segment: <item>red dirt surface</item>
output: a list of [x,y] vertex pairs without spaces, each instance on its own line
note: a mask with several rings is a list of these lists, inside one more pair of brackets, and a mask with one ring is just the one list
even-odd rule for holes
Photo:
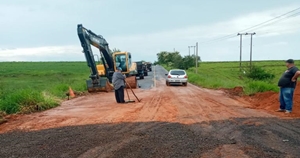
[[280,103],[279,102],[279,95],[278,93],[269,91],[269,92],[258,93],[253,96],[249,97],[244,97],[251,102],[252,102],[252,108],[257,109],[263,109],[268,111],[269,112],[278,116],[289,117],[300,117],[300,82],[297,83],[297,88],[295,89],[294,96],[294,101],[293,110],[291,114],[287,114],[276,112],[275,111],[280,108],[279,107]]
[[[158,121],[161,122],[173,122],[185,124],[189,124],[219,120],[224,120],[232,118],[259,117],[274,117],[265,112],[247,108],[250,106],[248,102],[243,102],[238,99],[231,98],[226,95],[226,93],[220,90],[212,90],[200,88],[191,84],[186,87],[182,87],[174,86],[166,87],[164,79],[157,82],[157,87],[150,90],[135,89],[135,93],[143,100],[140,102],[125,104],[116,104],[114,98],[114,93],[100,93],[76,98],[64,102],[59,107],[38,113],[30,114],[32,115],[14,116],[8,122],[1,125],[0,133],[6,132],[12,130],[36,130],[59,127],[65,126],[93,124],[100,123],[140,122]],[[134,99],[134,97],[131,93],[130,99]]]
[[[300,126],[299,119],[279,119],[274,115],[270,114],[263,108],[251,109],[252,105],[242,97],[232,97],[222,90],[213,90],[201,88],[190,84],[186,86],[165,86],[164,69],[158,66],[155,72],[159,75],[154,77],[154,88],[147,90],[138,89],[134,90],[142,101],[129,104],[116,104],[113,93],[100,93],[83,96],[63,102],[61,106],[45,111],[28,115],[12,115],[7,122],[0,125],[0,157],[80,157],[84,158],[97,157],[127,158],[136,157],[206,157],[212,158],[227,157],[239,157],[243,158],[254,157],[300,157],[299,130]],[[264,95],[258,98],[253,97],[252,101],[265,100]],[[237,88],[233,91],[241,92],[242,88]],[[130,94],[131,101],[134,96]]]

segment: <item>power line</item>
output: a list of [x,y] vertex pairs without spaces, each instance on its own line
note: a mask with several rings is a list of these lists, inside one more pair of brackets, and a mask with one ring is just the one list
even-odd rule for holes
[[299,12],[293,16],[291,17],[294,17],[300,15],[300,12]]
[[[292,18],[300,15],[300,12],[297,12],[297,13],[287,16],[281,19],[279,19],[276,21],[274,21],[270,23],[260,26],[262,27],[254,28],[257,30],[262,28],[266,26],[268,26],[275,23],[286,20],[290,18]],[[253,29],[249,30],[251,31],[255,30]]]
[[[255,32],[259,34],[255,35],[259,37],[266,35],[276,33],[283,33],[292,31],[297,30],[299,30],[300,32],[300,27],[294,27],[296,28],[286,29],[278,29],[280,30],[276,29],[273,29],[269,31],[259,31]],[[206,45],[214,44],[215,45],[222,44],[220,43],[210,42],[212,43],[207,43]],[[237,38],[236,37],[236,35],[235,35],[233,36],[232,36],[228,38],[225,39]],[[219,40],[215,42],[221,41],[222,40]]]
[[300,29],[300,27],[296,28],[288,29],[276,30],[271,31],[273,30],[264,32],[259,32],[259,35],[257,36],[261,36],[274,33],[282,33],[291,31],[298,30]]
[[[237,32],[251,31],[248,29],[254,29],[252,28],[258,27],[262,25],[266,24],[270,22],[277,19],[289,14],[298,10],[300,10],[300,7],[299,7],[295,9],[280,15],[273,18],[264,22],[258,24],[250,27],[246,29],[239,31]],[[210,42],[214,42],[222,40],[230,39],[231,38],[236,37],[236,34],[238,33],[234,33],[232,34],[231,34],[224,36],[214,39],[206,41],[200,42],[199,44]],[[285,18],[294,17],[300,15],[300,12],[298,12],[296,13],[291,15]],[[279,20],[285,19],[283,18]],[[268,25],[264,25],[266,26]]]
[[[253,26],[248,28],[238,32],[241,32],[246,31],[250,31],[254,29],[252,28],[258,27],[272,21],[282,17],[286,15],[296,11],[299,10],[300,10],[300,6],[299,8],[297,8],[293,10],[278,16],[266,21]],[[282,19],[277,20],[279,21]],[[298,11],[297,13],[299,13]]]

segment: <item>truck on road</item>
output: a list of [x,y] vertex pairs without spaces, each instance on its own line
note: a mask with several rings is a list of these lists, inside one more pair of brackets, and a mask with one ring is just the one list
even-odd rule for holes
[[145,64],[149,72],[150,71],[151,73],[152,69],[152,63],[150,62],[145,62]]
[[139,79],[144,79],[145,74],[144,69],[145,67],[142,61],[136,61],[135,64],[136,62],[136,66],[137,72],[136,77],[139,77]]

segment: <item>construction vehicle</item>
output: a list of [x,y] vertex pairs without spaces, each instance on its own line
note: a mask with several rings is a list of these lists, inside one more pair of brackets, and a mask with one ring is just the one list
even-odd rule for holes
[[152,63],[150,62],[145,62],[145,63],[147,67],[148,71],[152,71]]
[[[113,74],[118,67],[122,67],[122,73],[126,75],[126,81],[132,89],[137,87],[136,73],[137,75],[136,64],[132,64],[131,58],[131,54],[128,52],[119,52],[111,53],[107,41],[100,35],[98,35],[87,29],[82,26],[82,24],[77,24],[77,30],[78,36],[86,58],[87,64],[90,68],[91,74],[89,77],[90,79],[86,80],[88,92],[92,92],[105,91],[107,92],[113,90],[112,84],[112,78]],[[97,65],[95,61],[91,46],[91,45],[99,49],[102,63]]]
[[148,76],[148,70],[147,66],[145,62],[143,62],[143,68],[144,76]]
[[144,65],[142,61],[135,61],[137,62],[133,62],[136,64],[137,72],[136,76],[140,78],[138,79],[144,79]]

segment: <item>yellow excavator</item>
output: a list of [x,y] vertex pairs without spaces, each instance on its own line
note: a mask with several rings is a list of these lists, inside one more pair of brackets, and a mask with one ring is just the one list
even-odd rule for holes
[[[119,52],[111,53],[107,41],[100,35],[98,35],[91,31],[83,27],[82,24],[77,24],[77,30],[78,36],[86,58],[87,64],[90,68],[91,72],[90,79],[86,80],[88,92],[94,92],[105,91],[107,92],[112,90],[112,76],[115,71],[118,67],[122,68],[122,73],[126,75],[126,81],[130,86],[132,88],[137,88],[137,84],[136,75],[137,73],[136,64],[132,62],[131,53],[127,52]],[[95,61],[93,51],[92,53],[91,45],[99,49],[102,63],[97,65]]]

